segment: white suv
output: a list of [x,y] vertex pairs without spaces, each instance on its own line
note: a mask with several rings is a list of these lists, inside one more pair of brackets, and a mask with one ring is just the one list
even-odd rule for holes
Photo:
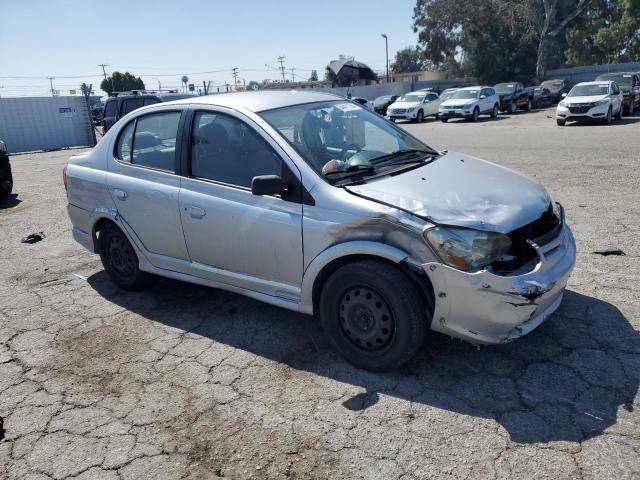
[[500,99],[493,87],[474,86],[476,87],[470,87],[462,88],[454,92],[451,97],[440,105],[438,114],[442,122],[446,122],[451,118],[464,118],[470,120],[477,121],[480,114],[488,114],[493,118],[498,116]]
[[404,119],[421,123],[424,118],[428,116],[438,116],[438,108],[441,102],[437,93],[433,92],[417,91],[405,94],[388,107],[387,112],[387,118],[394,122],[399,119]]
[[620,119],[622,114],[623,95],[620,89],[616,83],[612,81],[596,81],[592,82],[577,83],[558,105],[556,115],[557,126],[564,126],[567,120],[601,120],[606,124],[610,124],[613,118]]

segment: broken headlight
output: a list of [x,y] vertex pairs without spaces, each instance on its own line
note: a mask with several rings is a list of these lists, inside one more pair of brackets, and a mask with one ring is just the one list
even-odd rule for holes
[[479,231],[462,228],[437,226],[425,232],[425,238],[445,264],[466,271],[477,270],[491,263],[506,254],[511,246],[511,239],[506,235],[500,233]]

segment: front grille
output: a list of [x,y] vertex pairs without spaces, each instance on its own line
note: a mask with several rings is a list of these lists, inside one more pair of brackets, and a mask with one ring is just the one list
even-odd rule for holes
[[592,106],[570,106],[569,109],[570,113],[575,114],[583,114],[588,112],[591,107]]
[[526,240],[530,240],[540,246],[544,245],[555,239],[560,232],[562,225],[560,219],[555,213],[552,204],[549,204],[549,208],[536,220],[526,225],[515,230],[508,234],[512,242],[511,248],[506,256],[507,260],[493,263],[495,272],[506,273],[516,270],[534,259],[537,255],[534,249]]
[[405,109],[392,109],[390,110],[392,114],[403,114],[407,112],[407,110]]

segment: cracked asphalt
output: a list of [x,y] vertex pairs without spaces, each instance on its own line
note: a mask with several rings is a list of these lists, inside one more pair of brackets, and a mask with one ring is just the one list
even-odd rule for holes
[[[75,478],[85,480],[256,478],[404,479],[449,478],[631,479],[640,477],[640,426],[638,386],[640,379],[639,235],[640,231],[640,114],[609,126],[556,126],[549,110],[476,123],[432,121],[405,127],[435,146],[472,154],[522,171],[541,179],[553,197],[564,205],[578,245],[578,261],[561,308],[535,332],[511,344],[480,349],[433,333],[418,356],[396,373],[377,374],[356,370],[332,352],[316,320],[222,291],[161,279],[143,292],[131,293],[118,290],[103,272],[98,257],[83,250],[71,238],[61,171],[65,159],[77,150],[12,156],[17,195],[0,203],[0,478],[35,480]],[[20,238],[42,230],[47,237],[36,245],[21,244]],[[607,248],[621,248],[627,255],[602,257],[591,252]]]

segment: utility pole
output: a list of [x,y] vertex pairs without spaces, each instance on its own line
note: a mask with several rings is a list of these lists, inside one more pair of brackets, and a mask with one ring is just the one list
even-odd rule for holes
[[285,83],[285,71],[284,62],[285,58],[284,56],[280,56],[278,57],[278,61],[280,64],[280,68],[282,76],[282,82]]
[[386,60],[386,75],[387,83],[390,82],[389,64],[388,45],[388,36],[385,34],[381,34],[381,35],[385,40]]
[[55,79],[55,77],[46,77],[50,82],[50,88],[51,96],[55,96],[54,91],[55,93],[53,86],[53,79]]
[[103,71],[104,78],[106,81],[107,76],[105,68],[106,66],[110,66],[107,64],[98,64],[99,67],[102,67]]
[[295,82],[295,72],[294,74],[295,68],[290,68],[291,76],[292,82]]
[[234,88],[236,88],[237,83],[238,71],[238,67],[233,67],[232,70],[232,75],[234,79]]

